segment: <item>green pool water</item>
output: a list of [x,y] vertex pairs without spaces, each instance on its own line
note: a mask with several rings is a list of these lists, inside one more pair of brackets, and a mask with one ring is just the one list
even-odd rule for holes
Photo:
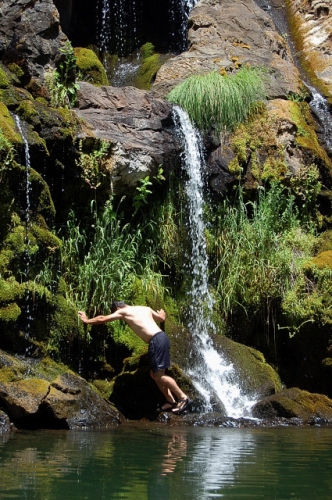
[[266,429],[208,428],[185,428],[153,423],[123,424],[107,431],[21,431],[8,436],[0,436],[0,499],[40,499],[44,500],[89,499],[163,500],[247,499],[310,500],[332,499],[332,428],[298,428],[294,427]]

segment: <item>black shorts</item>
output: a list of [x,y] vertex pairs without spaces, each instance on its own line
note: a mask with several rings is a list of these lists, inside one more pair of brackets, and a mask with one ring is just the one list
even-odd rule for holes
[[153,372],[158,372],[158,371],[166,369],[170,367],[170,342],[168,337],[162,330],[153,336],[149,343],[148,351],[149,355],[151,368]]

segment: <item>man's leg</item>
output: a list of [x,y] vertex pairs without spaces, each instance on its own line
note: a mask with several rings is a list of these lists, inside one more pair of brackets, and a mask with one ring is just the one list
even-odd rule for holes
[[169,402],[175,402],[173,394],[177,397],[178,400],[187,398],[186,394],[180,389],[175,380],[171,377],[165,374],[165,370],[161,370],[156,372],[151,371],[150,374],[153,379],[161,391]]

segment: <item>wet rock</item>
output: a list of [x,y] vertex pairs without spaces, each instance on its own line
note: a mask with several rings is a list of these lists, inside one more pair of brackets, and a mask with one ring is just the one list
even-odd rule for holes
[[332,97],[332,4],[331,0],[294,0],[288,4],[291,15],[291,24],[293,28],[293,34],[297,43],[298,53],[298,57],[318,86],[324,91],[327,96]]
[[201,0],[191,12],[189,18],[189,50],[171,59],[163,65],[158,72],[152,90],[155,95],[166,96],[171,89],[188,77],[195,74],[201,74],[216,71],[222,74],[236,71],[239,67],[247,65],[269,68],[267,75],[267,93],[270,98],[283,97],[290,92],[299,93],[300,83],[299,73],[294,64],[287,42],[278,32],[270,16],[256,5],[253,0],[223,0],[219,2],[212,0]]
[[279,418],[296,419],[300,422],[307,422],[316,425],[319,423],[332,424],[332,400],[325,395],[312,393],[295,388],[290,388],[282,391],[277,394],[269,396],[256,403],[252,409],[252,416],[261,419],[275,419]]
[[148,92],[131,87],[120,88],[105,86],[97,88],[87,82],[81,82],[78,94],[78,108],[75,112],[78,117],[84,120],[85,124],[78,136],[83,139],[94,137],[112,142],[111,170],[113,186],[117,193],[128,190],[132,186],[136,186],[138,181],[148,175],[156,174],[161,164],[165,172],[170,171],[177,162],[176,140],[173,134],[173,124],[171,116],[171,105],[164,101],[153,97]]

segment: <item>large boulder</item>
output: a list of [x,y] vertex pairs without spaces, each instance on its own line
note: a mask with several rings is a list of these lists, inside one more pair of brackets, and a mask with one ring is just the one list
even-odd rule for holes
[[69,371],[63,366],[46,359],[42,360],[26,358],[18,358],[10,355],[0,349],[0,406],[17,428],[62,428],[66,429],[85,428],[105,428],[119,423],[120,415],[114,406],[103,399],[96,390],[91,387],[83,378]]
[[323,423],[332,423],[332,400],[325,395],[312,393],[295,388],[290,388],[282,391],[277,394],[267,397],[258,402],[252,409],[252,415],[257,418],[268,419],[284,418],[289,419],[297,419],[302,422]]
[[253,0],[201,0],[192,10],[189,17],[189,50],[167,61],[158,72],[152,90],[155,95],[166,96],[171,89],[188,77],[195,74],[204,74],[212,71],[216,71],[222,74],[230,73],[245,65],[267,67],[267,92],[270,98],[286,96],[289,92],[298,93],[301,86],[299,73],[294,64],[290,50],[286,41],[278,32],[270,16],[256,5]]
[[31,2],[31,0],[18,0],[14,2],[10,0],[2,0],[0,8],[0,57],[5,64],[18,67],[27,82],[31,77],[42,78],[46,66],[54,67],[56,59],[59,55],[59,50],[64,44],[67,38],[61,30],[58,10],[56,8],[52,0],[39,0]]
[[136,186],[139,180],[147,176],[158,172],[158,168],[161,164],[165,172],[171,170],[177,161],[177,148],[173,131],[173,123],[171,115],[172,106],[163,100],[152,97],[148,92],[132,87],[119,88],[107,86],[97,87],[85,82],[80,82],[80,88],[78,92],[78,108],[75,112],[77,116],[83,120],[83,125],[78,137],[84,140],[91,138],[96,138],[109,141],[112,145],[111,152],[111,161],[112,180],[114,188],[117,193],[128,191],[132,186]]

